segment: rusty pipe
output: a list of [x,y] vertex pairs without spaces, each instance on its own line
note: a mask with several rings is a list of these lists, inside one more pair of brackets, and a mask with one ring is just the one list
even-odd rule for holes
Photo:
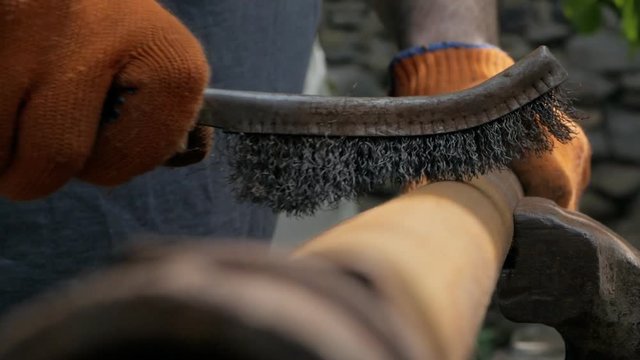
[[102,272],[77,280],[73,285],[60,288],[15,310],[0,322],[0,360],[52,360],[193,359],[328,360],[391,360],[436,359],[424,351],[417,357],[409,355],[402,339],[413,333],[402,316],[393,308],[385,304],[368,288],[332,264],[308,259],[301,261],[287,261],[282,257],[268,257],[264,248],[246,245],[234,247],[194,244],[142,249],[127,261]]
[[142,251],[129,260],[106,271],[83,278],[21,307],[0,322],[0,360],[66,360],[176,357],[182,359],[197,359],[209,357],[235,359],[414,360],[463,360],[469,355],[513,233],[512,211],[522,192],[515,176],[508,172],[491,174],[469,183],[444,182],[426,185],[340,225],[302,247],[289,259],[271,258],[251,247],[229,250],[200,245],[172,247]]
[[519,199],[523,196],[519,182],[511,172],[491,174],[468,183],[444,182],[427,185],[349,220],[306,244],[296,251],[295,258],[318,257],[334,262],[375,282],[381,281],[380,289],[393,284],[394,292],[385,294],[394,301],[404,302],[402,306],[415,315],[422,338],[436,353],[436,359],[449,360],[465,360],[470,355],[513,236],[513,211]]

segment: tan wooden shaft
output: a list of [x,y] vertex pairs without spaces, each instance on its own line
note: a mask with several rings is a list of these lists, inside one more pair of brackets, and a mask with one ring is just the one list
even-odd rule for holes
[[522,194],[519,182],[511,172],[490,174],[471,183],[445,182],[427,185],[360,215],[332,229],[298,249],[293,257],[320,256],[344,264],[370,264],[359,268],[375,282],[378,275],[384,274],[388,281],[401,288],[405,298],[409,298],[413,313],[424,329],[424,342],[435,346],[441,360],[466,360],[474,347],[476,336],[486,311],[502,265],[510,246],[513,233],[512,211]]

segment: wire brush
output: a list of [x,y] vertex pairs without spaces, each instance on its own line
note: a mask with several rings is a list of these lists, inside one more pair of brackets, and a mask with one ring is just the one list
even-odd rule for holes
[[552,137],[563,143],[570,141],[574,135],[573,109],[565,94],[559,87],[568,77],[567,73],[546,47],[540,47],[511,67],[473,88],[455,93],[428,97],[376,98],[349,98],[278,94],[210,89],[205,94],[206,104],[198,124],[217,127],[226,133],[226,145],[231,171],[230,179],[238,198],[267,205],[275,210],[298,215],[310,214],[323,205],[332,205],[343,199],[351,199],[385,184],[404,185],[425,178],[432,181],[453,180],[467,180],[491,171],[508,167],[511,162],[530,154],[541,154],[553,149]]

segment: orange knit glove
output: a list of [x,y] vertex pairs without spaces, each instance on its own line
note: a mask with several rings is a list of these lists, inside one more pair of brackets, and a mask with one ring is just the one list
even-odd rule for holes
[[[186,148],[188,132],[194,128],[195,120],[209,76],[207,62],[200,44],[182,24],[153,0],[118,1],[108,0],[0,0],[0,195],[17,200],[33,199],[52,193],[74,177],[100,185],[113,186],[153,169]],[[101,124],[105,114],[111,121]]]
[[[495,47],[487,45],[475,45],[455,43],[434,44],[427,48],[422,47],[409,50],[401,54],[393,64],[391,70],[394,83],[393,96],[425,96],[460,91],[474,86],[495,75],[513,64],[513,60],[504,52]],[[570,143],[562,144],[554,139],[554,151],[540,156],[532,155],[512,163],[512,169],[519,178],[527,195],[543,197],[554,200],[561,206],[574,210],[577,208],[580,197],[589,180],[591,151],[589,143],[582,129],[576,126],[576,137]]]

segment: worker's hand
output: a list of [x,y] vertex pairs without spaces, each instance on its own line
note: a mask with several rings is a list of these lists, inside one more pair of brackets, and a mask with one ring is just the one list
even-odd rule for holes
[[[51,193],[75,177],[100,185],[113,186],[153,169],[179,153],[178,163],[195,160],[193,152],[184,153],[188,133],[193,129],[209,74],[206,59],[200,44],[182,24],[153,0],[118,1],[108,0],[0,0],[0,195],[17,200],[35,199]],[[191,140],[209,139],[211,134],[200,132],[191,135]]]
[[[444,44],[417,51],[408,52],[393,64],[392,71],[394,86],[391,95],[402,96],[434,95],[464,90],[483,82],[513,64],[513,60],[507,54],[496,47],[454,44]],[[579,126],[575,126],[576,136],[570,143],[562,144],[554,139],[554,148],[552,152],[539,155],[531,155],[512,164],[512,169],[520,179],[527,196],[538,196],[553,200],[561,206],[573,210],[577,208],[580,197],[589,180],[590,172],[591,149],[588,140]]]

